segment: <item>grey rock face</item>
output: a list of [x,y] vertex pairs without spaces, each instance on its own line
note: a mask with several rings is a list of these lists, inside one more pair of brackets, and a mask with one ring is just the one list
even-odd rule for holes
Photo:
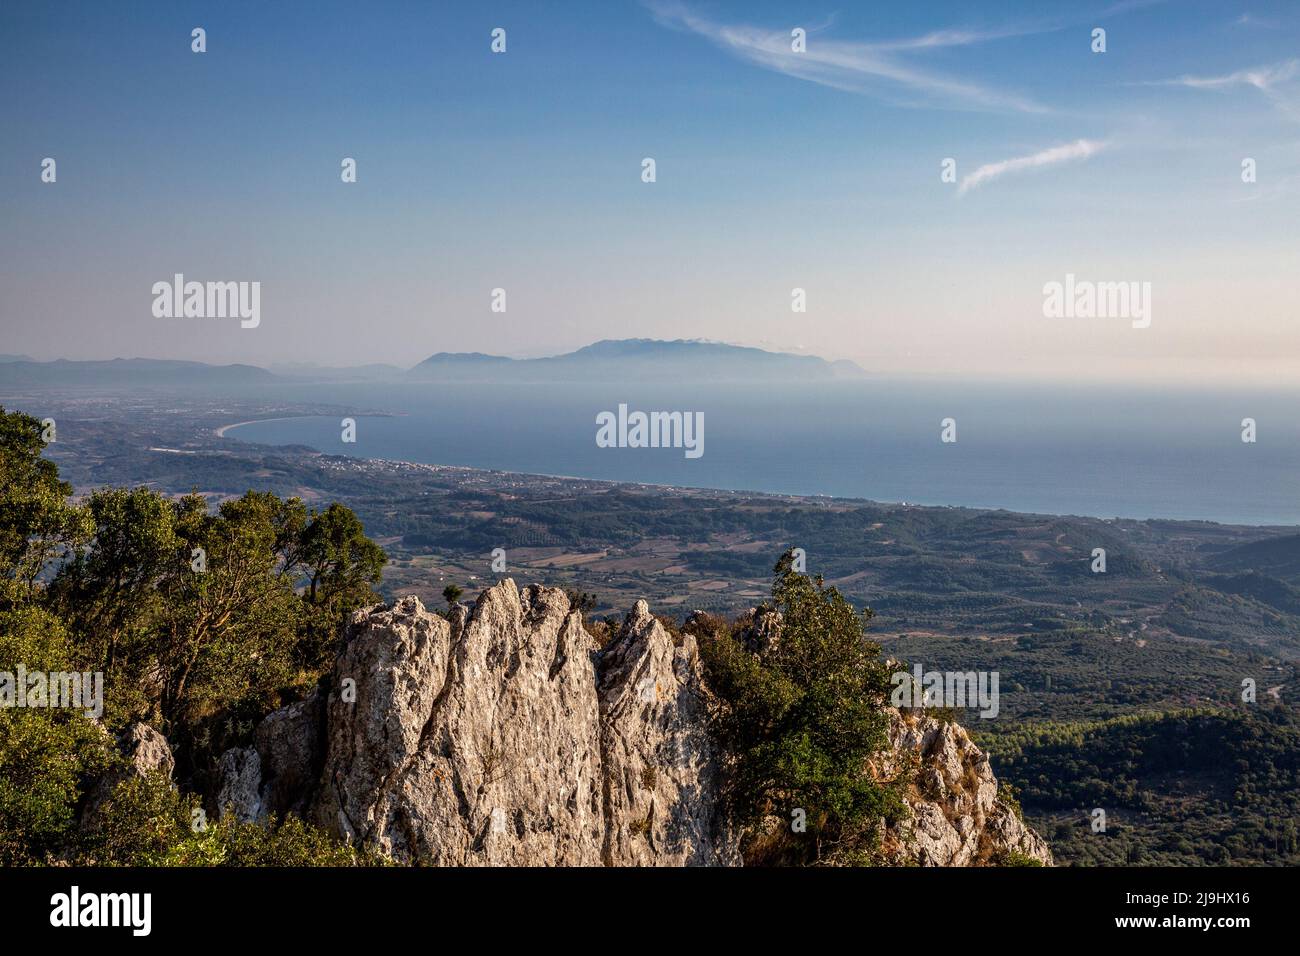
[[137,722],[130,725],[119,738],[118,745],[129,762],[128,774],[142,775],[157,771],[170,779],[175,767],[175,761],[169,745],[163,735],[145,723]]
[[246,821],[297,809],[339,835],[374,846],[399,861],[451,865],[678,865],[740,862],[736,837],[727,830],[717,802],[715,756],[705,728],[703,686],[693,640],[678,648],[642,601],[602,656],[561,590],[530,587],[521,592],[508,579],[484,592],[472,609],[456,608],[449,621],[428,611],[413,597],[357,613],[347,629],[344,649],[331,674],[327,700],[319,694],[269,716],[257,729],[255,745],[223,754],[218,803]]
[[509,580],[485,591],[466,620],[456,615],[452,624],[426,611],[415,597],[355,616],[344,652],[334,668],[334,686],[355,680],[355,704],[334,692],[327,705],[327,747],[316,814],[319,822],[401,860],[447,865],[493,864],[572,865],[599,864],[603,832],[598,721],[590,640],[561,590],[531,587],[521,594]]
[[976,746],[962,726],[890,708],[888,733],[891,751],[880,767],[887,774],[909,760],[914,761],[916,769],[913,788],[906,798],[911,817],[898,831],[885,834],[885,846],[892,849],[895,862],[934,866],[965,866],[1001,863],[1013,851],[1050,866],[1054,862],[1047,844],[998,796],[998,784],[986,755]]
[[219,766],[219,784],[216,800],[219,814],[231,813],[244,822],[262,822],[272,815],[281,818],[289,812],[305,815],[309,798],[314,793],[320,769],[323,708],[319,693],[314,693],[306,699],[287,706],[267,716],[256,729],[254,746],[229,750],[222,755]]
[[707,700],[695,638],[685,635],[679,648],[643,602],[638,601],[620,632],[601,657],[599,692],[606,821],[605,862],[611,865],[738,865],[740,860],[737,836],[730,832],[720,806],[719,759],[707,729]]
[[223,815],[230,814],[242,822],[263,822],[268,816],[261,797],[263,784],[260,754],[255,747],[229,749],[220,757],[218,773],[219,783],[216,800],[219,813]]

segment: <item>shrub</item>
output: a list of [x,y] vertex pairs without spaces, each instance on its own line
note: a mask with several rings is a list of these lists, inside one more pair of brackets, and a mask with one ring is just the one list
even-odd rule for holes
[[[112,757],[110,738],[78,709],[0,707],[0,865],[20,865],[46,862],[74,836],[82,780],[106,770]],[[71,668],[67,633],[56,617],[36,608],[0,613],[0,670],[15,674],[19,664],[31,671],[58,671]]]
[[[720,700],[714,717],[717,735],[730,760],[724,794],[734,818],[748,831],[751,862],[863,863],[871,861],[877,841],[877,822],[902,819],[904,781],[878,782],[866,771],[869,758],[886,746],[886,720],[883,707],[889,685],[888,670],[880,658],[878,646],[865,639],[863,619],[836,590],[793,571],[790,551],[776,565],[772,594],[774,608],[783,616],[778,639],[755,651],[746,646],[743,628],[700,635],[708,682]],[[807,810],[807,832],[776,840],[763,832],[771,815],[785,820],[794,806]]]

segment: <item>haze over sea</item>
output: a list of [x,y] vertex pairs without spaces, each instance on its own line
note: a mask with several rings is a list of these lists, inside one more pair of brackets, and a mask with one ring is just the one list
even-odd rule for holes
[[[339,420],[330,416],[259,422],[230,429],[226,436],[271,445],[302,444],[332,454],[665,485],[841,497],[1106,517],[1199,519],[1248,524],[1300,524],[1300,427],[1296,393],[1221,392],[873,381],[789,385],[534,385],[412,384],[278,385],[264,389],[269,396],[396,413],[395,417],[357,416],[357,443],[343,444]],[[631,410],[704,412],[704,455],[688,460],[681,449],[598,448],[596,414],[616,410],[621,402]],[[940,442],[941,419],[957,419],[957,443]],[[1257,420],[1258,442],[1242,442],[1242,419]]]

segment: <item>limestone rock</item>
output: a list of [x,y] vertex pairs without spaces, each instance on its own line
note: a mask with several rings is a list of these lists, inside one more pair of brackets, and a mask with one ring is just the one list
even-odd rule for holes
[[261,797],[262,781],[260,756],[256,748],[252,746],[227,750],[220,758],[218,770],[219,782],[216,799],[217,811],[220,818],[230,814],[242,822],[262,822],[267,816]]
[[1017,853],[1052,866],[1050,848],[998,795],[998,784],[987,757],[960,725],[890,708],[888,734],[890,749],[875,771],[890,775],[909,761],[915,768],[914,784],[906,797],[910,818],[898,831],[885,833],[884,843],[896,863],[916,863],[923,866],[961,866],[999,864],[1011,853]]
[[[264,719],[251,746],[223,754],[217,799],[222,808],[250,821],[295,811],[339,835],[378,850],[397,861],[449,865],[735,865],[741,863],[739,835],[730,828],[721,809],[721,760],[708,729],[709,697],[694,636],[673,638],[640,600],[602,652],[561,590],[503,581],[483,592],[472,607],[456,606],[446,618],[429,612],[415,596],[359,611],[346,627],[342,652],[317,693]],[[906,824],[882,835],[893,862],[960,866],[1001,861],[1012,851],[1051,863],[1050,850],[1001,799],[987,758],[959,726],[890,709],[889,750],[863,772],[892,775],[909,763],[916,770]],[[752,629],[757,647],[779,641],[780,617],[769,614]]]
[[483,593],[470,614],[454,616],[452,624],[428,612],[414,597],[355,615],[333,675],[335,688],[348,677],[356,681],[356,703],[347,703],[335,692],[328,701],[326,753],[316,814],[318,821],[400,860],[446,865],[598,865],[603,835],[597,699],[591,657],[594,646],[561,590],[530,587],[521,594],[508,579]]
[[740,862],[737,837],[729,831],[720,807],[717,755],[707,727],[707,704],[695,639],[687,634],[678,648],[644,601],[638,601],[601,658],[599,690],[607,831],[605,861],[609,865],[734,865]]
[[289,812],[305,815],[319,775],[322,751],[323,709],[320,692],[315,692],[306,699],[289,705],[268,715],[257,727],[253,746],[229,750],[220,758],[216,801],[218,814],[232,813],[243,822],[262,822],[272,815],[282,819]]

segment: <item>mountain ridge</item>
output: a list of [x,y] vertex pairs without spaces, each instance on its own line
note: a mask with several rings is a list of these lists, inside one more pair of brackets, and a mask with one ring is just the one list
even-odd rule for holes
[[91,360],[87,361],[60,359],[47,362],[23,361],[0,363],[0,385],[50,385],[73,386],[119,385],[205,385],[250,384],[275,381],[277,376],[262,367],[244,364],[214,365],[197,361],[136,358],[116,358],[108,360]]
[[580,376],[582,381],[604,380],[615,381],[639,380],[680,381],[706,376],[711,381],[766,379],[823,380],[842,378],[866,378],[867,372],[848,360],[830,361],[819,357],[702,340],[633,338],[600,340],[565,354],[527,359],[516,359],[477,352],[467,353],[438,352],[413,367],[407,374],[407,379],[455,381],[484,380],[483,371],[489,369],[512,381],[561,381]]
[[480,352],[437,352],[408,369],[387,363],[370,363],[353,366],[323,366],[305,362],[273,363],[268,367],[239,363],[219,365],[189,360],[138,358],[38,361],[8,355],[0,365],[0,385],[243,385],[264,383],[366,381],[371,382],[544,383],[649,381],[667,383],[694,381],[821,381],[865,378],[868,374],[854,362],[701,340],[604,339],[563,354],[533,358],[514,358]]

